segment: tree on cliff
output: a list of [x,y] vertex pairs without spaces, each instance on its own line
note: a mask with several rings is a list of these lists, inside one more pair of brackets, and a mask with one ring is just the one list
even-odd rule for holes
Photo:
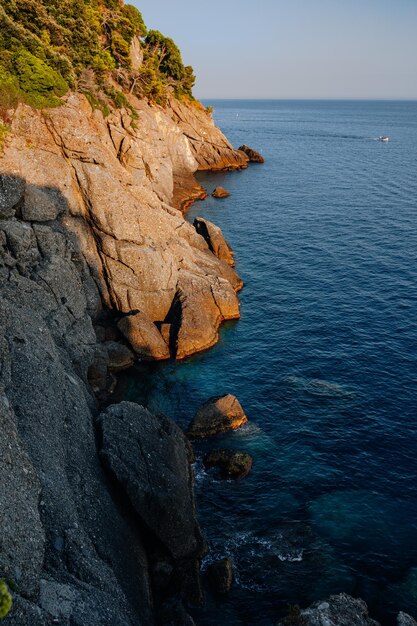
[[[60,98],[69,88],[76,89],[80,84],[92,104],[102,109],[103,113],[109,112],[109,106],[129,106],[122,90],[162,103],[171,92],[178,96],[185,94],[191,98],[194,79],[192,68],[184,67],[179,49],[172,39],[164,37],[157,31],[147,32],[141,13],[134,6],[124,5],[122,0],[0,0],[0,114],[22,101],[40,108],[60,105]],[[138,38],[143,48],[144,60],[141,68],[132,68],[131,47],[134,38]],[[87,82],[85,70],[89,72]],[[121,85],[118,90],[115,83]]]

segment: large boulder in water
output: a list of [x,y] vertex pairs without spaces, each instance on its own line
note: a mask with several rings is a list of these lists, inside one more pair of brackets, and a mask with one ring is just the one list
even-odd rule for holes
[[211,564],[208,568],[207,573],[209,582],[211,587],[214,592],[222,595],[227,593],[230,591],[233,581],[233,565],[230,559],[226,558]]
[[187,436],[192,439],[209,437],[231,430],[237,429],[243,425],[248,421],[243,409],[238,400],[233,394],[227,394],[222,396],[213,397],[200,407],[189,426]]
[[110,406],[100,414],[97,421],[100,434],[100,459],[118,483],[144,525],[157,540],[158,545],[162,546],[175,564],[175,576],[183,577],[186,588],[193,588],[193,600],[199,595],[198,568],[197,560],[204,550],[204,544],[195,513],[191,471],[188,458],[188,450],[184,434],[174,422],[163,416],[155,416],[139,405],[129,402],[124,402]]
[[225,198],[230,196],[231,194],[227,190],[220,186],[217,186],[212,193],[212,197],[217,198]]
[[221,478],[227,478],[240,479],[246,476],[251,470],[253,462],[252,457],[247,453],[243,451],[224,449],[219,449],[208,452],[203,459],[204,466],[208,469],[214,467],[219,467]]
[[234,266],[234,255],[232,249],[225,239],[220,228],[211,222],[203,218],[199,217],[194,219],[194,226],[196,230],[206,241],[210,249],[215,255],[219,259],[223,260],[232,267]]
[[239,151],[241,151],[245,153],[249,159],[250,162],[263,163],[264,163],[264,159],[259,152],[256,151],[244,144],[239,149]]

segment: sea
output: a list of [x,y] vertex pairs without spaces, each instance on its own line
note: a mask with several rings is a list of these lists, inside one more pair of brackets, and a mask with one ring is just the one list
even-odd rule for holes
[[[183,361],[138,365],[123,378],[124,397],[163,412],[186,428],[197,408],[211,396],[232,393],[239,398],[250,423],[242,429],[196,445],[195,486],[198,517],[210,550],[202,563],[203,572],[211,562],[228,556],[234,562],[235,580],[231,592],[223,598],[213,596],[205,583],[206,607],[192,611],[199,626],[274,626],[291,605],[306,605],[343,591],[366,600],[373,617],[391,626],[399,609],[417,617],[417,101],[320,101],[220,100],[203,102],[213,107],[215,121],[236,148],[244,143],[260,151],[266,161],[239,172],[198,174],[209,193],[220,184],[232,193],[228,199],[198,201],[187,212],[189,222],[199,215],[218,224],[236,253],[236,269],[246,284],[241,294],[241,320],[223,324],[217,346]],[[221,481],[215,473],[203,470],[203,453],[216,446],[248,451],[253,458],[253,471],[241,481]],[[383,134],[390,138],[386,143],[377,140]]]

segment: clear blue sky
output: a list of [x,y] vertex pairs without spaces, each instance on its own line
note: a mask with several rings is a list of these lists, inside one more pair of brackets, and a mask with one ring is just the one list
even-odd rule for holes
[[195,0],[129,0],[142,11],[146,25],[173,38],[181,49],[184,62],[193,66],[197,75],[195,95],[201,98],[417,98],[417,0],[210,0],[202,2]]

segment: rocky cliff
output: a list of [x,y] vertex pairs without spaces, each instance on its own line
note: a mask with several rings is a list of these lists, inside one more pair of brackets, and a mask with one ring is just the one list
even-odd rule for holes
[[14,114],[0,163],[0,484],[0,578],[5,576],[14,592],[14,607],[4,623],[19,626],[57,623],[75,626],[169,623],[190,623],[180,601],[200,602],[198,566],[204,546],[195,517],[188,444],[173,423],[133,405],[117,405],[100,414],[94,393],[104,394],[113,384],[115,338],[131,345],[139,358],[180,358],[214,345],[221,320],[239,317],[238,289],[243,285],[230,263],[213,252],[226,246],[213,245],[185,220],[180,208],[203,192],[192,176],[197,169],[246,167],[247,157],[230,146],[206,112],[196,106],[175,101],[163,109],[132,98],[135,111],[121,108],[106,118],[80,94],[68,94],[62,106],[41,112],[21,104]]

